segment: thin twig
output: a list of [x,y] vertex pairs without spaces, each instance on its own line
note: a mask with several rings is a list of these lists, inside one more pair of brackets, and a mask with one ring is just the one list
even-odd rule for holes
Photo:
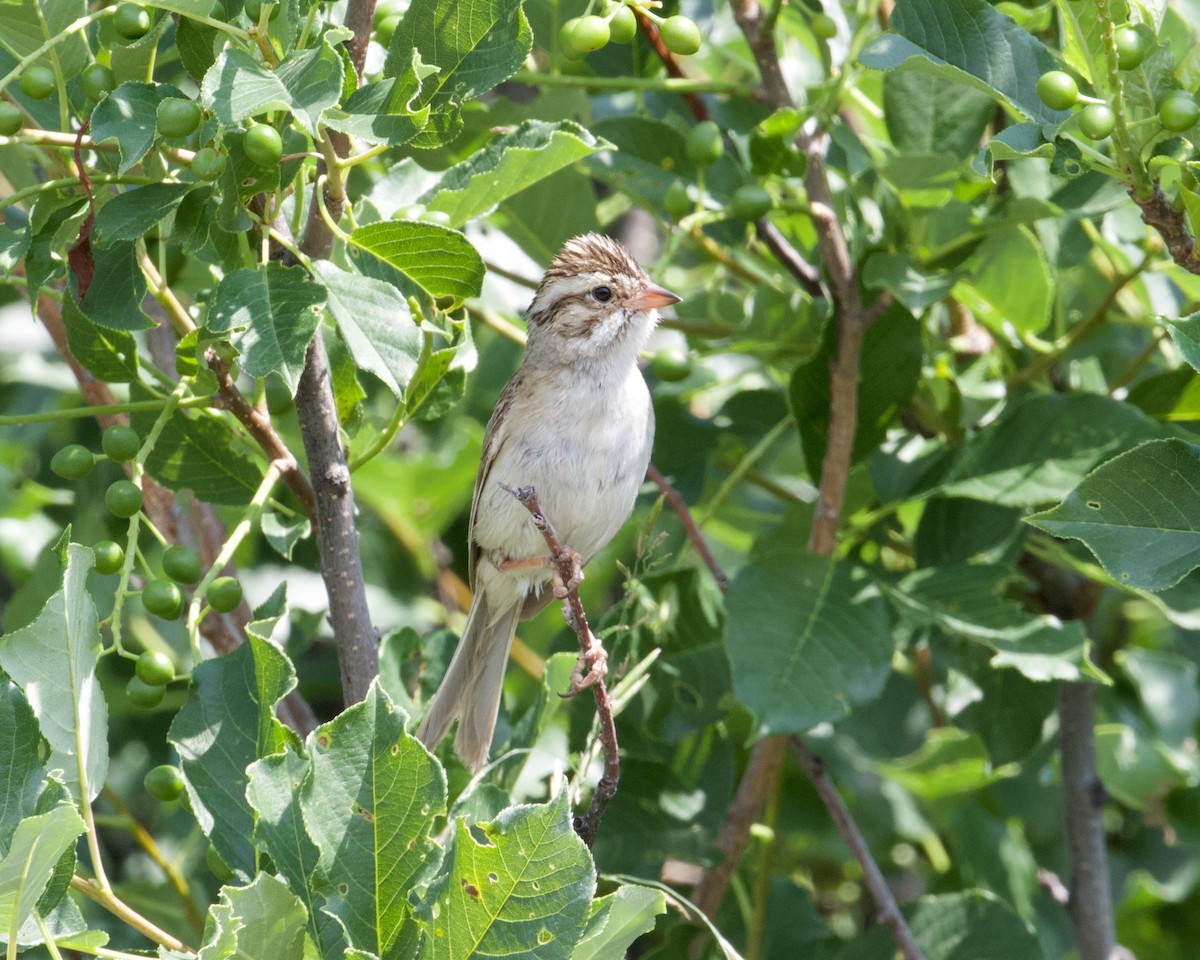
[[[569,585],[563,604],[564,617],[578,638],[585,671],[590,677],[595,674],[605,655],[599,640],[591,633],[577,589],[575,564],[578,558],[569,548],[560,542],[549,519],[543,513],[534,486],[506,488],[529,512],[535,526],[542,534],[562,584]],[[590,685],[594,695],[604,756],[604,770],[585,813],[574,821],[575,830],[589,848],[593,845],[605,809],[617,790],[619,779],[619,757],[612,702],[602,675],[597,675]]]
[[276,431],[269,419],[247,401],[235,385],[228,365],[219,357],[211,346],[205,353],[206,362],[216,377],[219,391],[225,406],[245,427],[267,456],[270,462],[279,468],[281,478],[298,499],[315,528],[317,522],[315,498],[312,486],[293,455]]
[[191,952],[183,942],[160,928],[126,904],[111,892],[101,889],[92,881],[75,874],[70,881],[71,888],[92,900],[148,938],[174,951],[187,954]]
[[687,536],[712,574],[723,593],[728,587],[728,578],[711,552],[703,534],[696,523],[686,502],[679,492],[654,465],[650,464],[647,470],[647,477],[660,489],[668,503],[680,518]]
[[824,760],[815,754],[799,736],[792,736],[788,742],[792,752],[817,792],[829,813],[839,833],[863,869],[863,880],[875,903],[877,920],[889,926],[901,954],[908,960],[922,960],[923,955],[903,917],[897,902],[857,825],[828,774]]

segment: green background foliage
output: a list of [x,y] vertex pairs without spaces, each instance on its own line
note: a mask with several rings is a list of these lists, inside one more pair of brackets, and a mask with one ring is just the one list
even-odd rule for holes
[[[1139,956],[1183,960],[1199,951],[1200,461],[1200,264],[1182,241],[1200,228],[1194,128],[1165,130],[1160,105],[1199,84],[1195,5],[1171,0],[808,0],[766,5],[760,45],[737,22],[755,4],[678,0],[640,11],[639,36],[585,55],[571,48],[569,18],[607,12],[582,0],[384,0],[359,75],[344,3],[281,0],[277,15],[252,24],[240,0],[154,0],[145,37],[119,38],[113,9],[71,0],[15,0],[0,5],[0,98],[21,111],[22,129],[0,143],[0,839],[0,940],[33,957],[159,948],[162,957],[396,958],[513,955],[584,960],[678,956],[884,960],[897,950],[862,873],[811,782],[791,758],[755,788],[756,757],[798,734],[821,756],[926,958],[1040,960],[1088,956],[1058,891],[1075,883],[1064,821],[1097,812],[1115,939]],[[411,733],[447,666],[468,604],[466,526],[485,422],[520,357],[523,308],[559,244],[590,229],[623,237],[656,281],[681,294],[643,358],[659,426],[652,460],[688,504],[727,588],[651,482],[622,533],[590,564],[581,599],[608,650],[621,750],[621,784],[590,851],[575,832],[602,765],[590,695],[563,700],[577,647],[554,609],[520,626],[488,769],[472,778],[445,743],[430,753]],[[339,469],[312,446],[304,373],[318,343],[327,355],[337,435],[347,454],[369,614],[380,634],[379,679],[347,708],[321,569],[341,563],[318,538],[289,456],[316,484]],[[1095,812],[1066,803],[1058,707],[1085,683],[1097,691],[1092,760],[1105,790]],[[150,614],[139,597],[174,541],[197,547],[205,571],[176,620]],[[1044,104],[1037,79],[1057,69],[1118,115],[1110,140],[1086,137],[1077,113]],[[708,889],[745,792],[757,790],[731,876],[703,924],[685,901]],[[697,22],[702,49],[664,64],[654,22],[678,14]],[[96,415],[135,428],[142,446],[129,466],[103,457]],[[130,680],[143,650],[167,655],[178,678],[148,695]],[[158,105],[177,97],[204,109],[196,133],[163,137]],[[247,602],[228,615],[209,610],[204,591],[221,575],[238,577]],[[105,490],[120,479],[143,488],[144,511],[122,520],[105,508]],[[141,778],[166,763],[182,770],[182,797],[152,801]],[[85,476],[56,475],[49,463],[69,443],[98,455]],[[1112,31],[1130,23],[1145,57],[1119,71]],[[93,104],[79,76],[94,61],[112,69],[113,89]],[[125,549],[116,573],[95,572],[92,546],[111,539]],[[56,78],[50,98],[30,98],[19,77],[44,65]],[[705,116],[718,124],[721,149],[699,150],[689,137]],[[261,123],[280,134],[280,162],[260,164]],[[205,146],[225,159],[212,180],[190,169]],[[847,327],[864,323],[861,355],[848,360]],[[814,550],[821,524],[833,524],[835,547]],[[784,93],[759,67],[777,56]]]

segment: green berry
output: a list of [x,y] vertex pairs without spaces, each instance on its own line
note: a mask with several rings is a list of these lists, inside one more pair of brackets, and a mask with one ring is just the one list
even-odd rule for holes
[[163,701],[165,687],[158,685],[148,685],[138,677],[134,675],[126,685],[126,693],[132,703],[136,706],[143,708],[153,708]]
[[142,491],[133,483],[127,480],[118,480],[111,484],[105,493],[105,501],[108,508],[114,515],[123,518],[130,518],[140,511],[143,501]]
[[[262,7],[265,5],[264,0],[245,0],[244,7],[245,13],[252,23],[257,24],[261,22]],[[279,13],[281,5],[277,2],[272,2],[268,16],[268,20],[275,20]]]
[[692,365],[689,355],[684,351],[667,348],[658,351],[651,360],[651,370],[658,379],[667,382],[677,382],[686,378],[692,372]]
[[577,60],[582,58],[585,54],[576,50],[572,43],[572,35],[575,27],[582,18],[576,17],[567,20],[562,26],[559,33],[559,46],[569,60]]
[[143,783],[146,790],[151,796],[163,802],[171,802],[178,798],[184,791],[184,782],[180,770],[173,765],[165,764],[154,767],[145,775]]
[[813,33],[817,38],[826,40],[831,39],[837,35],[837,24],[832,18],[824,14],[818,14],[813,17],[810,25]]
[[141,446],[141,438],[135,430],[128,426],[119,424],[108,428],[102,436],[102,448],[105,454],[111,459],[118,462],[128,462],[135,458]]
[[663,43],[671,53],[683,56],[694,54],[701,48],[701,34],[696,24],[688,17],[676,15],[666,19],[660,26],[660,33]]
[[137,4],[129,2],[119,4],[113,15],[113,25],[116,32],[121,38],[130,41],[138,40],[149,32],[151,24],[150,15],[144,8]]
[[226,155],[207,145],[196,151],[191,162],[191,170],[200,180],[209,182],[217,180],[224,171],[226,164]]
[[674,219],[678,219],[689,213],[695,206],[688,185],[682,180],[676,179],[668,188],[665,194],[663,203],[666,213]]
[[218,577],[209,585],[206,595],[207,600],[212,609],[221,613],[228,613],[235,609],[241,602],[243,593],[240,583],[233,577]]
[[1082,133],[1090,139],[1095,140],[1101,140],[1110,135],[1115,127],[1116,118],[1112,109],[1105,104],[1090,104],[1080,111],[1079,124]]
[[84,70],[81,76],[82,87],[87,98],[94,103],[103,99],[115,86],[115,76],[112,70],[100,63],[93,63]]
[[243,148],[248,157],[259,167],[268,168],[278,165],[282,154],[282,142],[280,134],[275,128],[263,123],[252,123],[245,134],[243,141]]
[[1049,71],[1041,76],[1037,81],[1036,90],[1041,100],[1050,108],[1056,110],[1068,110],[1076,103],[1078,96],[1078,87],[1074,79],[1064,71]]
[[755,220],[765,215],[771,210],[773,203],[771,196],[765,189],[758,185],[750,184],[738,188],[732,196],[729,208],[730,214],[735,218],[748,221]]
[[181,138],[189,136],[199,128],[203,118],[201,108],[193,100],[178,98],[167,98],[160,102],[157,108],[157,131],[163,138]]
[[163,686],[171,682],[175,676],[174,664],[169,657],[159,651],[146,651],[139,656],[135,664],[136,675],[146,684],[152,686]]
[[636,16],[631,8],[622,4],[616,10],[608,20],[609,32],[609,40],[613,43],[624,44],[632,42],[638,31],[638,25]]
[[94,545],[93,550],[95,560],[94,565],[96,571],[103,575],[116,574],[121,568],[124,562],[124,550],[118,543],[107,541],[101,541]]
[[165,579],[155,579],[146,584],[142,593],[142,602],[147,611],[164,619],[171,620],[177,619],[181,615],[183,608],[183,596],[177,585],[172,581]]
[[687,158],[698,167],[708,167],[724,154],[724,144],[722,134],[718,125],[711,120],[699,123],[691,129],[686,141],[685,150]]
[[579,18],[571,31],[570,40],[571,45],[577,52],[588,53],[601,49],[609,42],[610,33],[608,21],[599,16],[592,15]]
[[1126,26],[1115,31],[1113,39],[1117,54],[1119,69],[1123,71],[1133,70],[1140,66],[1146,58],[1148,51],[1146,43],[1141,35],[1134,28]]
[[14,136],[22,127],[25,119],[23,111],[13,103],[6,101],[0,101],[0,136]]
[[83,446],[76,444],[71,444],[61,449],[55,454],[50,463],[50,467],[53,472],[64,479],[77,480],[87,476],[91,471],[95,461],[92,452]]
[[1191,128],[1200,118],[1200,109],[1192,95],[1184,91],[1173,91],[1163,101],[1159,110],[1159,121],[1165,129],[1174,132],[1182,132]]
[[393,13],[380,19],[376,18],[375,27],[374,39],[385,48],[389,47],[393,36],[398,25],[401,19],[399,15]]
[[192,584],[200,580],[202,573],[200,560],[195,551],[185,545],[172,545],[165,550],[162,559],[162,565],[164,572],[171,579],[179,583]]
[[22,74],[19,81],[19,87],[24,94],[32,99],[39,100],[48,98],[56,91],[57,84],[54,72],[50,67],[38,64],[34,64],[28,67]]

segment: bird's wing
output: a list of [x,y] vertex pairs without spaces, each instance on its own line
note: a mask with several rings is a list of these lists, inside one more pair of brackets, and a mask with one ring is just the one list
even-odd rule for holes
[[510,433],[507,416],[516,399],[518,387],[523,377],[519,370],[508,382],[500,393],[485,431],[480,467],[476,479],[468,530],[469,555],[468,560],[469,585],[473,591],[480,550],[474,536],[474,529],[483,491],[488,481],[491,471]]

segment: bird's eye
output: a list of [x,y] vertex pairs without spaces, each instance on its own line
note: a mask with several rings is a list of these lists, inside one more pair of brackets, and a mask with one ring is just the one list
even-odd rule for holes
[[602,303],[607,302],[612,298],[612,292],[608,286],[598,286],[591,291],[595,299]]

